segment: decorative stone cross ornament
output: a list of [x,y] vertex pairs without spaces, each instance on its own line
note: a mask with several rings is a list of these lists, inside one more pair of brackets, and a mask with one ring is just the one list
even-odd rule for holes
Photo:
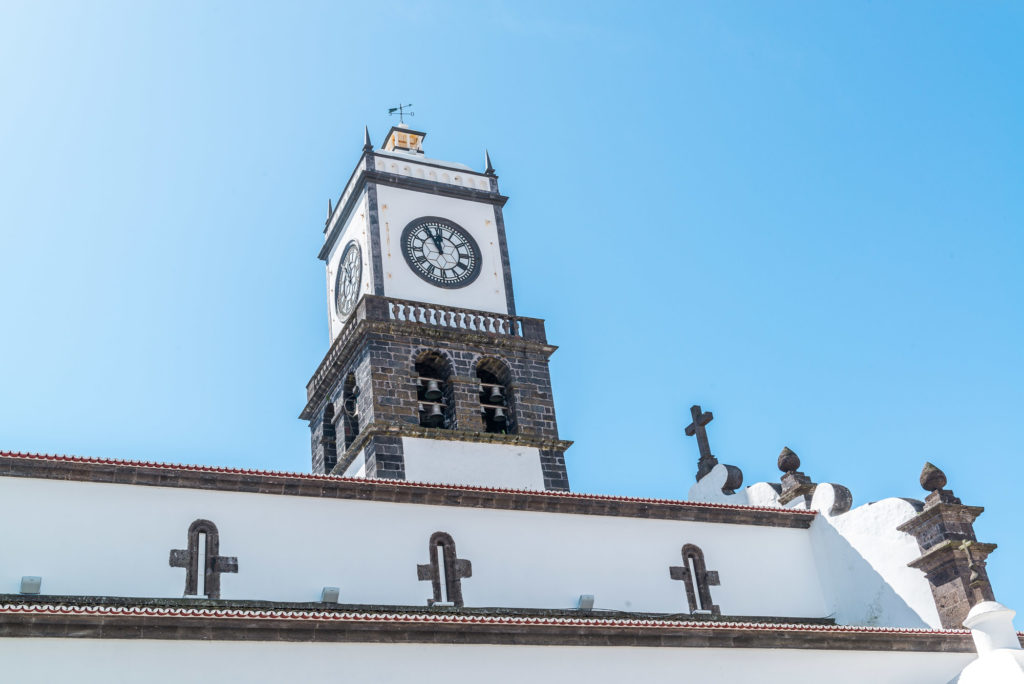
[[691,544],[687,544],[682,547],[683,566],[673,566],[669,567],[671,579],[683,581],[685,588],[690,613],[700,610],[707,611],[714,615],[721,615],[719,606],[713,604],[710,592],[710,586],[720,586],[720,579],[717,571],[710,571],[706,569],[703,553],[699,547]]
[[700,456],[696,478],[698,481],[708,474],[718,462],[711,452],[705,426],[714,419],[712,412],[702,412],[700,405],[693,405],[690,410],[693,421],[685,429],[685,435],[690,436],[696,436]]
[[[204,580],[204,595],[211,599],[220,599],[220,574],[225,573],[238,573],[237,557],[225,557],[219,555],[219,534],[217,528],[211,521],[200,519],[191,524],[188,531],[188,548],[171,550],[169,561],[171,567],[186,568],[185,596],[195,596],[198,592],[198,579],[200,566],[203,570]],[[199,549],[199,534],[205,534],[205,549]]]
[[427,601],[428,605],[446,602],[458,607],[464,606],[461,588],[461,579],[472,577],[472,568],[470,560],[457,558],[455,544],[449,533],[437,532],[431,536],[428,549],[429,563],[417,565],[418,580],[423,581],[432,581],[433,597]]
[[973,558],[971,551],[971,546],[975,543],[970,540],[966,540],[956,549],[965,553],[968,561],[968,569],[970,570],[969,581],[969,585],[972,589],[978,587],[986,582],[982,579]]

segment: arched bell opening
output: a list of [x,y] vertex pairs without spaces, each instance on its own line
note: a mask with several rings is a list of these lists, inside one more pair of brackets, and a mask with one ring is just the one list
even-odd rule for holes
[[450,380],[452,373],[451,365],[447,358],[439,352],[431,350],[422,353],[417,357],[415,365],[418,407],[421,426],[431,428],[446,429],[454,426],[454,398]]
[[511,386],[511,370],[502,360],[492,357],[484,357],[479,360],[476,366],[476,375],[480,382],[479,398],[483,430],[488,433],[511,434],[515,432],[513,397]]
[[349,373],[346,377],[343,385],[342,400],[342,421],[344,436],[344,446],[345,452],[349,449],[360,432],[360,420],[358,406],[359,389],[356,383],[354,373]]

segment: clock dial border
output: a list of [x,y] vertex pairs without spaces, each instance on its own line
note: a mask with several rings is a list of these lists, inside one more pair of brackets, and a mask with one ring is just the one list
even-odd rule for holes
[[[460,289],[473,283],[480,274],[482,266],[482,253],[477,242],[470,232],[450,219],[434,216],[423,216],[415,219],[407,224],[401,235],[401,251],[410,270],[421,279],[434,286],[447,289]],[[468,275],[461,280],[454,282],[435,279],[423,271],[416,262],[410,243],[410,235],[426,223],[440,224],[446,228],[461,235],[472,252],[473,262]]]
[[[338,267],[335,282],[334,293],[335,307],[338,314],[342,319],[346,318],[354,311],[355,306],[359,299],[359,292],[362,282],[362,251],[359,243],[355,240],[350,240],[343,250],[338,263]],[[342,276],[345,272],[344,265],[349,254],[353,249],[356,254],[358,269],[355,274],[355,295],[351,301],[351,307],[345,312],[341,296],[343,291],[342,284]]]

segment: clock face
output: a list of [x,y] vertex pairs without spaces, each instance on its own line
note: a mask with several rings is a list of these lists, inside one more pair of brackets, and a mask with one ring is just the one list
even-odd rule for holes
[[405,227],[401,237],[403,253],[410,267],[419,277],[439,287],[452,288],[464,287],[474,281],[479,274],[481,263],[480,250],[472,236],[458,225],[448,220],[436,217],[424,217],[415,220]]
[[335,297],[338,314],[343,318],[348,316],[352,311],[358,299],[361,280],[362,265],[360,247],[355,241],[351,241],[345,248],[339,263],[335,286]]

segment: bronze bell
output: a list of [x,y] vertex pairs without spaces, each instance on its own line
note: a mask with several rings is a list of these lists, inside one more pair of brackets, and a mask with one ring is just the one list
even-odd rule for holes
[[442,392],[440,387],[440,383],[436,380],[428,380],[426,389],[424,395],[425,400],[436,401],[442,397]]
[[492,404],[504,404],[504,398],[502,394],[500,386],[492,386],[488,401]]
[[495,423],[504,423],[508,420],[503,409],[499,407],[494,409],[494,417],[493,419]]
[[444,414],[441,406],[437,404],[432,404],[429,410],[426,420],[429,425],[436,427],[444,423]]
[[344,411],[348,416],[354,418],[358,416],[358,410],[355,398],[351,397],[345,401],[343,405]]

